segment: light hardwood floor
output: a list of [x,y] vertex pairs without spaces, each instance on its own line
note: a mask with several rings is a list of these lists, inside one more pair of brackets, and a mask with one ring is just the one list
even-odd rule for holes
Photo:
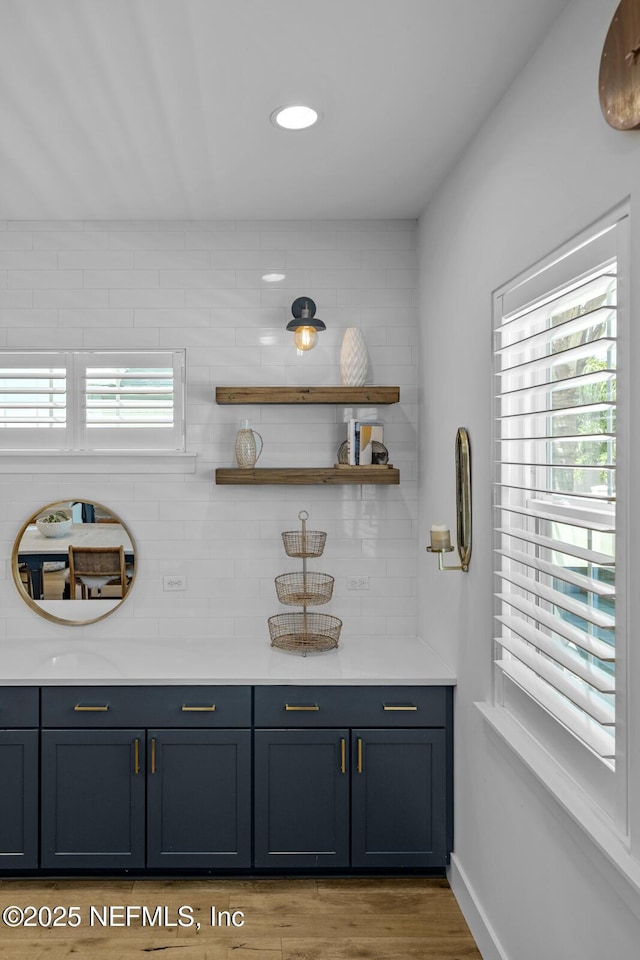
[[[11,929],[0,923],[0,957],[7,960],[140,960],[156,955],[164,960],[482,960],[445,879],[403,879],[91,880],[0,880],[0,911],[13,904],[19,907],[78,907],[82,922],[78,927],[36,927]],[[130,925],[101,927],[97,921],[90,925],[91,905],[106,919],[105,908],[112,907],[112,920],[125,924],[125,906],[147,906],[151,915],[157,906],[168,908],[157,915],[175,924],[179,906],[193,907],[193,918],[201,927],[142,926],[140,919],[132,917]],[[240,929],[211,924],[212,907],[219,922],[227,920],[223,912],[243,911],[245,924]],[[48,921],[46,909],[40,916]]]

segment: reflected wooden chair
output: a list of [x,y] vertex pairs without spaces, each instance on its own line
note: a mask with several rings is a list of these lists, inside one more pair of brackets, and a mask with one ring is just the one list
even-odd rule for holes
[[31,571],[25,563],[21,563],[18,567],[21,582],[30,598],[34,598],[33,584]]
[[82,599],[102,598],[102,589],[108,585],[121,585],[121,597],[124,597],[131,579],[126,568],[123,547],[84,547],[69,545],[69,575],[70,593],[72,600],[77,598],[77,586],[80,586]]

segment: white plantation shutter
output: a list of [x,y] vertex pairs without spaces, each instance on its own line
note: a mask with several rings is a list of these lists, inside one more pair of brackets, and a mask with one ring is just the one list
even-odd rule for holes
[[0,445],[4,450],[142,451],[182,451],[185,443],[184,404],[185,351],[73,351],[42,353],[23,351],[5,351],[0,354]]
[[618,289],[617,224],[613,225],[546,267],[533,272],[496,297],[494,344],[496,393],[495,462],[496,668],[502,683],[513,683],[611,767],[615,756],[616,580],[615,576]]
[[35,447],[43,449],[65,449],[67,442],[67,373],[68,357],[67,353],[53,352],[24,353],[3,352],[0,356],[0,439],[2,447],[20,450],[29,450]]
[[78,373],[82,382],[85,430],[83,440],[85,448],[95,450],[132,448],[136,449],[184,449],[182,398],[184,373],[181,352],[112,352],[98,351],[79,357],[83,369]]

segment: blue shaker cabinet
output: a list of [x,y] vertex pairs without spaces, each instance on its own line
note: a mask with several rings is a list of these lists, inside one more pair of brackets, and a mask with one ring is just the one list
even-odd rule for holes
[[447,859],[446,778],[445,730],[441,729],[388,729],[372,730],[358,729],[352,731],[352,866],[359,868],[422,868],[443,866]]
[[79,869],[142,868],[145,860],[144,819],[145,800],[144,747],[144,729],[73,730],[42,730],[42,839],[41,864],[43,868]]
[[19,687],[0,688],[0,873],[55,871],[60,873],[105,871],[135,875],[195,871],[234,873],[309,872],[444,871],[452,846],[452,686],[203,686],[178,685]]
[[282,869],[350,868],[355,870],[444,869],[451,847],[452,752],[451,747],[451,687],[308,687],[258,687],[255,692],[255,845],[255,868]]
[[255,734],[255,867],[341,868],[349,866],[349,821],[348,730],[295,729],[291,730],[257,730]]
[[251,866],[251,688],[203,687],[114,687],[45,687],[42,692],[42,810],[41,867],[61,869],[180,869],[245,868]]
[[37,689],[16,687],[0,689],[0,870],[26,870],[36,868],[38,864],[38,734],[39,710]]
[[220,730],[178,729],[148,731],[147,764],[147,866],[151,868],[185,869],[250,867],[251,860],[251,730]]

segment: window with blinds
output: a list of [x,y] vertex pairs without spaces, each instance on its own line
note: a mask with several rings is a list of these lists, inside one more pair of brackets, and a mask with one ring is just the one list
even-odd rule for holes
[[183,451],[185,446],[184,391],[185,352],[165,351],[52,351],[47,353],[26,351],[0,351],[0,446],[6,450],[101,451]]
[[532,272],[496,298],[495,358],[496,402],[495,568],[497,574],[495,647],[497,672],[502,682],[515,684],[608,765],[615,765],[616,566],[616,411],[617,407],[618,265],[615,224],[543,269]]
[[29,449],[33,446],[49,449],[57,449],[64,440],[67,424],[67,355],[59,353],[32,353],[28,355],[20,353],[3,352],[0,356],[0,435],[5,438],[4,448]]

